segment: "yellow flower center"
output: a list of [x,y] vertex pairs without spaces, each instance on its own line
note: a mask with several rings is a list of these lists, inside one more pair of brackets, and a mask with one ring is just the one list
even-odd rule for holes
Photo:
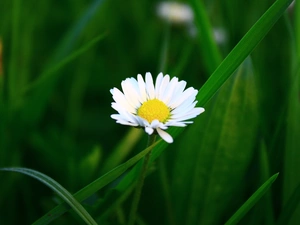
[[159,120],[160,122],[164,122],[168,119],[170,115],[170,111],[166,104],[161,101],[157,99],[151,99],[153,100],[149,100],[143,103],[141,106],[137,111],[137,115],[145,119],[150,123],[154,120]]

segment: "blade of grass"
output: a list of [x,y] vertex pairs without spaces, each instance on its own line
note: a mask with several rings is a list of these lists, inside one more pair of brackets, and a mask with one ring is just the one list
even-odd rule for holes
[[105,34],[101,34],[85,45],[78,50],[71,54],[60,62],[54,66],[44,72],[38,79],[34,81],[22,90],[22,95],[30,91],[31,93],[23,104],[25,106],[21,114],[22,120],[25,124],[32,126],[38,122],[43,114],[47,104],[49,96],[50,96],[54,88],[59,75],[58,71],[73,60],[78,57],[86,51],[87,51],[94,46],[101,40],[105,37]]
[[23,93],[25,93],[34,88],[39,86],[43,83],[47,82],[52,76],[55,73],[61,69],[67,64],[74,60],[76,58],[81,55],[88,50],[94,46],[107,35],[105,33],[98,36],[86,44],[76,51],[71,54],[67,57],[54,66],[42,73],[42,75],[36,80],[27,86],[23,91]]
[[190,59],[192,51],[194,47],[194,43],[192,43],[188,42],[184,48],[182,49],[182,53],[179,59],[177,65],[169,69],[172,69],[170,72],[170,74],[179,78],[180,78],[183,72],[182,72],[185,68],[186,67],[188,62]]
[[163,72],[167,71],[167,63],[169,47],[170,37],[170,24],[166,24],[165,27],[165,28],[162,45],[160,56],[160,64],[158,70],[158,72]]
[[[81,53],[77,52],[78,54],[72,52],[77,41],[82,33],[98,10],[102,4],[103,0],[94,0],[85,12],[80,18],[76,24],[72,27],[56,50],[56,51],[50,59],[45,71],[40,77],[31,84],[21,90],[21,94],[25,94],[30,90],[32,90],[31,96],[28,96],[25,103],[22,104],[27,106],[24,108],[24,112],[21,113],[23,118],[21,119],[26,123],[32,126],[37,123],[43,114],[45,110],[48,100],[51,94],[54,89],[57,82],[60,74],[56,72],[64,65],[71,61],[84,52],[83,47]],[[102,39],[100,35],[86,45],[86,51],[90,47],[97,43],[97,39]]]
[[3,65],[3,43],[1,35],[0,38],[0,103],[4,102],[3,101],[4,89],[3,90],[4,84],[4,76],[3,72],[4,74]]
[[94,225],[98,225],[90,215],[78,201],[74,198],[70,192],[69,192],[62,186],[57,182],[48,176],[44,174],[34,170],[25,168],[20,168],[14,167],[16,168],[0,168],[0,171],[5,171],[18,172],[32,177],[38,180],[50,188],[66,202],[86,223],[87,224]]
[[[289,98],[289,105],[287,114],[286,119],[286,140],[284,156],[284,179],[283,192],[284,204],[288,201],[293,194],[300,183],[299,174],[297,171],[299,171],[300,156],[299,151],[300,139],[299,141],[300,129],[300,118],[299,120],[300,110],[299,96],[300,88],[300,70],[298,70],[295,79],[292,79],[293,83],[291,83]],[[296,212],[291,219],[291,224],[298,224],[300,217],[300,205],[291,210],[296,210]]]
[[233,225],[238,223],[243,217],[260,199],[268,190],[276,179],[277,179],[279,173],[276,173],[271,177],[254,193],[238,210],[225,224],[226,225]]
[[8,88],[9,95],[9,99],[11,104],[15,104],[15,100],[18,90],[19,90],[17,86],[18,80],[18,74],[17,70],[18,66],[18,50],[19,42],[21,39],[19,34],[20,22],[21,1],[19,0],[13,0],[12,15],[12,27],[11,32],[12,30],[11,37],[11,54],[9,62],[9,69],[8,84],[9,90]]
[[55,64],[68,55],[74,46],[80,35],[86,27],[87,25],[96,14],[97,11],[104,1],[105,0],[94,0],[86,10],[77,22],[68,32],[57,49],[58,49],[52,60]]
[[292,73],[290,84],[288,99],[288,103],[287,112],[285,119],[286,125],[286,130],[284,158],[284,169],[283,198],[284,208],[281,214],[279,219],[278,224],[298,224],[300,219],[300,208],[299,199],[299,189],[300,181],[298,172],[300,167],[299,166],[299,155],[299,148],[300,140],[299,142],[300,128],[300,118],[299,120],[300,110],[299,94],[300,90],[300,27],[299,29],[300,21],[300,5],[298,1],[296,1],[294,7],[295,12],[294,23],[294,35],[295,39],[293,39],[292,46],[293,64],[291,69]]
[[105,161],[102,167],[101,171],[106,173],[108,171],[117,166],[122,162],[123,162],[126,157],[130,154],[133,149],[133,148],[140,138],[144,132],[140,129],[133,128],[129,130],[129,131],[124,137],[118,144],[116,147]]
[[[99,178],[76,193],[74,195],[75,198],[80,202],[84,200],[105,186],[117,178],[122,174],[129,168],[139,161],[142,158],[151,150],[153,146],[150,146],[126,162],[117,167]],[[49,224],[49,223],[57,218],[67,211],[68,211],[68,207],[64,204],[60,204],[35,222],[34,221],[33,225],[42,225]],[[154,144],[154,148],[155,146],[162,142],[160,141],[159,141]]]
[[198,105],[203,105],[210,99],[229,77],[245,59],[254,49],[268,32],[278,19],[281,17],[285,10],[292,1],[293,0],[277,0],[261,17],[251,28],[234,48],[223,61],[206,82],[199,91],[197,98],[198,102]]
[[202,1],[195,0],[191,0],[191,3],[193,7],[195,13],[196,21],[196,25],[199,33],[197,37],[199,38],[199,46],[201,50],[204,62],[205,62],[207,72],[210,74],[214,71],[221,62],[222,61],[222,57],[220,53],[216,43],[214,40],[212,32],[212,28],[210,24],[209,19]]
[[[195,120],[195,124],[188,129],[180,141],[176,154],[175,161],[180,161],[180,163],[174,163],[174,169],[172,173],[177,178],[172,180],[172,197],[176,196],[175,209],[175,215],[180,215],[177,219],[177,224],[221,224],[225,216],[226,212],[231,212],[243,203],[242,199],[244,195],[244,178],[253,157],[255,139],[257,135],[257,89],[255,85],[255,78],[252,64],[250,56],[239,68],[231,78],[222,87],[207,106],[207,113],[199,117]],[[183,196],[179,193],[188,193]],[[236,200],[232,201],[234,195]]]
[[[260,174],[261,178],[260,181],[262,182],[271,176],[269,158],[266,145],[264,141],[261,141],[259,153]],[[263,205],[262,207],[264,210],[263,214],[265,215],[265,221],[266,225],[273,225],[274,223],[274,212],[272,198],[272,194],[273,193],[269,192],[265,194]],[[261,209],[262,208],[258,209],[261,210]]]
[[291,219],[295,212],[297,208],[300,204],[300,183],[297,188],[296,187],[293,193],[290,197],[288,201],[286,203],[277,221],[276,225],[284,225],[289,224],[290,219]]
[[295,29],[296,45],[296,52],[298,60],[299,63],[300,59],[300,2],[298,1],[293,2],[295,3],[295,19],[294,17],[295,27],[294,25]]

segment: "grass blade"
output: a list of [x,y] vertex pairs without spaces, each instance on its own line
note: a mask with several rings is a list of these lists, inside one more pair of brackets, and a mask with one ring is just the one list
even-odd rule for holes
[[21,1],[19,0],[12,0],[13,4],[12,23],[12,32],[11,37],[12,35],[11,48],[11,56],[9,66],[8,86],[9,88],[9,98],[12,103],[15,99],[18,91],[19,90],[17,86],[18,80],[18,74],[17,67],[14,65],[18,65],[18,50],[19,44],[20,38],[19,40],[20,34],[20,21]]
[[195,0],[191,0],[191,3],[195,12],[196,22],[197,28],[199,32],[199,35],[196,35],[200,38],[199,43],[202,52],[203,60],[205,61],[206,69],[209,74],[213,72],[221,62],[222,61],[222,57],[215,41],[214,40],[211,27],[208,16],[205,9],[204,5],[202,1]]
[[[174,177],[171,184],[173,198],[176,198],[175,207],[175,215],[181,215],[176,219],[179,224],[224,224],[224,218],[229,218],[227,211],[233,213],[237,207],[243,203],[244,192],[243,190],[245,177],[249,166],[252,160],[255,147],[255,139],[257,135],[257,89],[251,60],[249,56],[231,78],[221,88],[206,107],[208,112],[195,120],[195,124],[189,128],[183,136],[179,143],[178,150],[174,161],[180,161],[180,163],[174,163],[174,169],[172,173]],[[186,193],[184,196],[179,193]],[[237,201],[232,201],[234,197]]]
[[285,10],[292,1],[293,0],[277,0],[262,16],[252,27],[234,48],[223,61],[206,82],[199,91],[197,99],[198,101],[198,105],[204,105],[216,92],[230,76],[254,49],[258,44],[264,37],[279,18],[281,17]]
[[73,53],[54,66],[44,72],[38,79],[33,82],[23,90],[24,93],[48,81],[52,76],[55,73],[65,66],[67,64],[72,61],[76,58],[81,55],[86,51],[88,50],[96,44],[106,36],[106,34],[101,34],[79,49]]
[[[122,174],[129,168],[139,161],[142,158],[154,147],[150,146],[126,162],[117,167],[104,175],[74,194],[74,197],[80,202],[84,200],[117,178]],[[67,211],[68,211],[68,207],[64,204],[62,203],[46,214],[35,222],[33,225],[43,225],[48,224],[59,217],[60,216]],[[154,144],[155,148],[157,144],[161,143],[161,141],[159,141]]]
[[232,225],[237,224],[250,209],[254,206],[267,191],[271,186],[273,183],[277,178],[279,173],[276,173],[271,177],[254,193],[238,210],[225,224],[226,225]]
[[282,212],[281,213],[276,224],[277,225],[284,225],[289,224],[289,222],[297,209],[298,206],[299,208],[300,202],[300,183],[298,186],[294,191],[290,198],[285,205]]
[[87,223],[85,224],[93,225],[97,225],[97,224],[87,211],[84,208],[66,189],[54,180],[48,176],[44,174],[34,170],[25,168],[20,168],[14,167],[16,168],[1,168],[0,170],[5,171],[18,172],[32,177],[38,180],[50,188],[58,195],[68,204],[69,204],[74,211]]

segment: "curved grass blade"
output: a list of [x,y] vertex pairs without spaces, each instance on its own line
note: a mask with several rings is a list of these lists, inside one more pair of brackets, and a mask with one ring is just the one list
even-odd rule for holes
[[74,25],[67,33],[61,42],[57,49],[57,51],[52,60],[55,64],[58,60],[59,61],[68,55],[72,50],[72,49],[82,33],[87,26],[88,24],[96,14],[104,2],[104,0],[95,0],[90,3],[89,7],[88,7],[80,18]]
[[47,100],[53,90],[57,80],[59,77],[57,72],[73,60],[78,57],[91,48],[106,36],[102,34],[86,44],[78,50],[74,52],[41,74],[41,76],[31,83],[26,87],[22,90],[22,94],[28,94],[25,92],[31,92],[29,96],[24,101],[23,105],[27,105],[23,109],[21,113],[22,121],[32,126],[38,122],[43,114],[47,104]]
[[69,192],[62,186],[57,182],[48,176],[44,174],[34,170],[26,168],[21,168],[13,167],[11,168],[2,168],[0,169],[1,171],[5,171],[18,172],[32,177],[38,180],[50,188],[58,195],[69,205],[70,205],[73,210],[87,223],[85,224],[94,225],[98,225],[95,221],[79,202],[74,198],[70,192]]
[[294,214],[297,208],[300,204],[300,183],[298,186],[294,191],[290,198],[285,205],[282,212],[281,213],[276,224],[277,225],[283,225],[288,224],[290,220]]
[[254,193],[238,210],[225,224],[226,225],[233,225],[238,223],[243,217],[260,199],[267,191],[271,186],[273,183],[277,178],[279,173],[276,173],[271,177]]
[[[153,149],[153,146],[150,146],[126,162],[117,167],[99,178],[76,193],[74,195],[75,198],[80,202],[84,200],[108,184],[113,181],[121,175],[129,168],[139,161],[142,158],[152,149]],[[57,206],[46,214],[35,222],[34,221],[33,225],[44,225],[48,224],[69,210],[69,208],[63,203]],[[161,141],[157,141],[154,145],[155,148],[157,144],[161,143]]]
[[48,81],[52,76],[55,73],[62,68],[67,64],[72,61],[76,58],[83,54],[84,52],[88,50],[96,44],[105,37],[106,33],[105,33],[98,36],[73,53],[69,55],[69,56],[65,58],[57,64],[44,72],[38,79],[33,82],[23,90],[24,93],[32,89],[33,88],[38,86]]
[[197,98],[198,104],[203,106],[217,91],[230,76],[246,58],[254,49],[258,44],[264,37],[279,18],[281,17],[285,10],[292,1],[293,0],[277,0],[261,17],[252,27],[228,55],[210,77],[207,81],[202,87],[199,91]]

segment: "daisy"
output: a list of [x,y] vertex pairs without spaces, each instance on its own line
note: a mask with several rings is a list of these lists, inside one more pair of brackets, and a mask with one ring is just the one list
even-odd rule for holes
[[169,22],[176,24],[187,24],[192,23],[194,18],[194,14],[192,8],[188,5],[183,3],[163,1],[164,2],[160,2],[157,6],[157,15],[161,18]]
[[154,133],[159,134],[162,139],[169,143],[173,143],[173,138],[165,131],[169,126],[183,127],[194,122],[190,121],[189,120],[204,112],[204,108],[200,107],[195,107],[197,103],[195,100],[198,91],[191,87],[184,90],[186,85],[186,81],[179,81],[177,77],[170,78],[169,74],[164,76],[161,72],[157,77],[154,84],[151,73],[147,72],[144,80],[142,76],[138,74],[137,79],[133,78],[127,78],[121,82],[122,90],[123,92],[116,88],[111,89],[110,91],[115,102],[112,102],[112,108],[116,110],[119,113],[111,115],[111,118],[115,119],[117,123],[138,127],[144,127],[146,133],[150,135]]

